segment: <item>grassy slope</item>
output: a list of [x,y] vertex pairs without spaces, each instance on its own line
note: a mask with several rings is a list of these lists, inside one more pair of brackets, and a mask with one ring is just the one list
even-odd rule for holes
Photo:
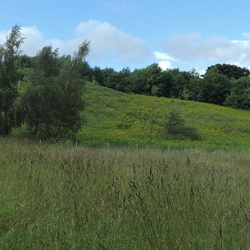
[[[190,101],[185,101],[131,94],[127,94],[99,86],[92,83],[87,83],[87,90],[86,98],[87,106],[85,114],[88,121],[87,125],[79,132],[78,137],[82,144],[89,145],[144,145],[153,145],[163,147],[188,147],[211,148],[238,149],[250,148],[250,113],[246,111],[223,107],[210,104],[201,103]],[[176,106],[180,110],[187,121],[194,126],[198,128],[203,137],[203,141],[178,140],[166,140],[163,135],[163,129],[164,123],[170,110]]]

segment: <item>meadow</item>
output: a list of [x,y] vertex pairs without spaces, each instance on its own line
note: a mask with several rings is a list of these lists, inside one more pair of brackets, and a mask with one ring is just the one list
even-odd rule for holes
[[[12,137],[0,138],[0,249],[128,249],[250,249],[250,188],[249,164],[250,160],[250,111],[238,110],[204,103],[123,93],[91,83],[87,83],[85,96],[86,108],[83,114],[86,118],[87,122],[77,134],[76,142],[69,141],[59,144],[47,144],[43,141],[31,141],[23,138],[25,127],[13,130]],[[198,140],[167,138],[164,134],[164,128],[169,112],[174,109],[178,109],[187,123],[198,129],[202,139]]]
[[[78,134],[77,139],[81,145],[90,146],[111,146],[154,147],[159,149],[166,148],[191,148],[214,149],[235,150],[250,149],[250,115],[249,111],[239,110],[210,104],[188,101],[133,94],[128,94],[103,87],[93,83],[88,83],[86,87],[86,92],[85,96],[86,104],[86,109],[83,114],[86,118],[87,122]],[[166,139],[164,132],[164,126],[166,123],[169,112],[175,108],[179,110],[186,122],[197,128],[202,137],[202,140],[186,140]]]
[[250,181],[249,169],[250,151],[226,151],[222,150],[208,151],[200,149],[166,150],[131,148],[93,148],[43,144],[32,141],[9,138],[0,138],[0,249],[155,249],[250,249],[250,233],[250,191],[249,187]]

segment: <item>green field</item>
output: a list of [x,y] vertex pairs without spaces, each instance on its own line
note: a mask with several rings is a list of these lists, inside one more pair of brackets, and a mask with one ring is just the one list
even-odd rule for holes
[[250,249],[249,229],[250,209],[249,168],[250,156],[249,152],[233,152],[217,151],[209,152],[197,149],[164,151],[144,149],[98,149],[79,147],[78,148],[48,145],[22,140],[0,138],[0,249],[158,249]]
[[[77,139],[82,145],[107,146],[139,146],[143,147],[148,146],[159,148],[192,148],[215,149],[230,149],[237,150],[250,148],[250,115],[249,111],[238,110],[230,108],[191,101],[185,101],[173,99],[146,96],[142,95],[127,94],[97,85],[88,82],[86,90],[86,110],[84,114],[87,119],[87,123],[78,134]],[[166,139],[164,135],[163,131],[169,112],[174,108],[178,109],[187,122],[198,129],[199,132],[202,136],[202,140],[198,141]]]
[[[250,176],[249,172],[250,158],[250,112],[227,108],[208,104],[124,93],[88,83],[86,87],[86,108],[84,114],[88,122],[77,135],[78,147],[72,147],[72,141],[55,145],[21,139],[25,128],[13,130],[13,137],[0,137],[0,249],[122,249],[127,250],[140,249],[226,249],[250,249]],[[197,128],[202,137],[200,141],[168,139],[164,136],[163,129],[169,113],[173,108],[180,110],[187,123]]]

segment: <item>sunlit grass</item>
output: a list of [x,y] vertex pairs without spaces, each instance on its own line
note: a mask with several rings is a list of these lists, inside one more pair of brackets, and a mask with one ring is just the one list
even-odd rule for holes
[[[181,148],[228,149],[246,149],[250,147],[250,131],[249,127],[250,121],[250,112],[208,104],[189,101],[185,101],[124,93],[89,83],[88,82],[86,96],[86,110],[84,113],[88,122],[78,134],[77,140],[81,141],[82,145],[90,145],[107,146],[107,144],[114,145],[147,146],[152,145],[160,148],[177,147]],[[166,140],[163,130],[168,114],[173,108],[177,108],[181,112],[187,123],[197,128],[202,137],[201,141],[179,140]]]

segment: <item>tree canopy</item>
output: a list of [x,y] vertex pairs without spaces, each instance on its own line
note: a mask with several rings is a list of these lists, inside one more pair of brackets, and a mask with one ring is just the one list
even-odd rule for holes
[[17,69],[15,65],[15,60],[19,53],[19,48],[23,40],[22,35],[20,31],[20,26],[16,25],[13,28],[4,45],[0,47],[0,135],[9,135],[14,127],[21,123],[17,119],[17,115],[15,103],[19,95],[17,90],[18,80],[18,74]]
[[[14,26],[4,45],[0,46],[0,135],[9,135],[13,128],[25,124],[28,129],[28,134],[33,138],[51,139],[55,140],[66,139],[73,139],[85,120],[82,112],[85,106],[83,98],[84,84],[84,80],[83,73],[86,68],[85,57],[89,54],[90,43],[86,40],[80,45],[77,52],[72,56],[59,56],[58,49],[53,50],[52,46],[46,46],[32,58],[25,55],[20,55],[19,48],[24,39],[20,30],[20,26]],[[25,83],[25,88],[20,88],[20,82]]]
[[37,137],[45,139],[54,138],[57,140],[64,138],[74,138],[76,134],[81,127],[84,121],[81,112],[84,108],[83,93],[84,82],[81,74],[82,70],[81,66],[83,61],[89,50],[89,43],[85,41],[79,48],[78,52],[72,57],[67,57],[62,64],[59,64],[58,50],[53,50],[51,46],[45,47],[38,53],[36,62],[33,73],[31,75],[31,84],[27,89],[24,95],[24,104],[26,112],[25,120],[27,123],[30,132],[33,138]]

